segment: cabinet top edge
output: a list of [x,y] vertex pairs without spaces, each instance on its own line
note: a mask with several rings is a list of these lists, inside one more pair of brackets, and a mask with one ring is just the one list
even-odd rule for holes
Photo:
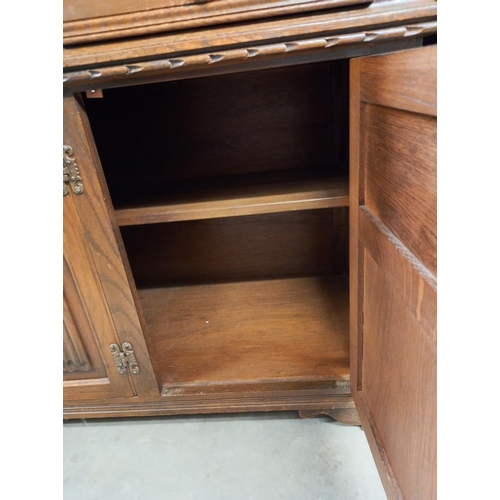
[[120,64],[150,61],[167,58],[195,55],[215,51],[257,47],[270,43],[309,39],[327,36],[354,33],[374,29],[395,27],[399,25],[425,21],[435,21],[437,16],[437,2],[433,0],[402,0],[396,1],[374,2],[349,11],[319,12],[285,18],[261,20],[222,26],[215,26],[119,40],[63,47],[63,71],[88,70]]

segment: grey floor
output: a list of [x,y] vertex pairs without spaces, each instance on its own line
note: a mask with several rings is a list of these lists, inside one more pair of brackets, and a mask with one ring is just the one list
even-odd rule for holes
[[345,426],[325,417],[301,420],[296,412],[277,413],[102,420],[72,421],[64,423],[64,500],[154,500],[158,499],[181,500],[327,500],[386,500],[363,430],[359,428]]

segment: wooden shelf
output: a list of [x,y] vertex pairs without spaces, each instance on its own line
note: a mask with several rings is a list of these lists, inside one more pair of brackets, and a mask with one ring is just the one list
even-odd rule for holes
[[137,199],[126,206],[117,203],[115,212],[117,221],[120,226],[216,218],[290,211],[348,206],[348,179],[344,177],[333,177],[327,174],[300,170],[283,172],[270,172],[201,179],[190,181],[174,182],[160,189],[155,187],[161,194],[143,196],[148,201],[143,203]]
[[349,328],[348,287],[343,277],[308,277],[148,289],[138,290],[149,331],[149,347],[163,383],[162,395],[201,394],[217,392],[331,388],[335,386],[335,381],[349,380]]

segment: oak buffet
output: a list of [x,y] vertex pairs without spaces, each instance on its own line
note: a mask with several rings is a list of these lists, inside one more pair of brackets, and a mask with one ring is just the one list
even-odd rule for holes
[[64,203],[64,418],[79,418],[286,410],[297,410],[304,418],[324,413],[348,425],[362,423],[389,498],[436,498],[436,1],[274,1],[150,2],[65,0],[63,197]]

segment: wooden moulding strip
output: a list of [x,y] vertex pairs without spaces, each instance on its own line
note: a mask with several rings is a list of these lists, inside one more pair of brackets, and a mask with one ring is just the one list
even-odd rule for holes
[[[64,45],[69,45],[136,36],[148,35],[157,33],[238,22],[322,10],[370,3],[370,0],[304,0],[289,2],[276,1],[272,3],[264,2],[247,1],[245,6],[241,2],[231,2],[224,2],[222,6],[217,2],[194,3],[190,5],[183,5],[175,7],[155,8],[139,12],[135,11],[122,14],[101,16],[88,19],[76,19],[64,22]],[[83,12],[82,16],[89,17],[96,13],[92,10]],[[85,6],[83,10],[89,8]]]
[[116,86],[118,81],[123,85],[132,84],[139,74],[141,78],[148,76],[166,75],[182,70],[196,71],[215,65],[227,65],[257,59],[265,59],[286,54],[292,55],[303,52],[312,53],[343,48],[348,45],[355,45],[374,42],[379,42],[435,34],[437,30],[437,20],[415,24],[336,35],[247,47],[178,57],[116,65],[64,73],[63,82],[67,88],[75,87],[102,88],[109,86]]
[[105,43],[97,43],[66,46],[63,52],[63,71],[73,71],[134,61],[155,60],[202,53],[249,47],[292,40],[330,36],[426,22],[436,20],[437,7],[435,0],[390,0],[370,3],[368,7],[346,11],[341,9],[334,12],[319,13],[296,17],[279,18],[231,25],[214,26],[186,31],[179,31],[143,37],[138,36],[131,39],[122,39],[110,40]]
[[285,395],[251,393],[234,396],[220,395],[196,397],[162,397],[155,400],[147,399],[135,401],[132,397],[127,401],[108,403],[90,402],[64,408],[64,418],[93,418],[123,416],[151,416],[214,413],[232,413],[254,411],[289,411],[331,409],[349,409],[355,407],[351,395],[312,394],[299,394],[292,391]]

